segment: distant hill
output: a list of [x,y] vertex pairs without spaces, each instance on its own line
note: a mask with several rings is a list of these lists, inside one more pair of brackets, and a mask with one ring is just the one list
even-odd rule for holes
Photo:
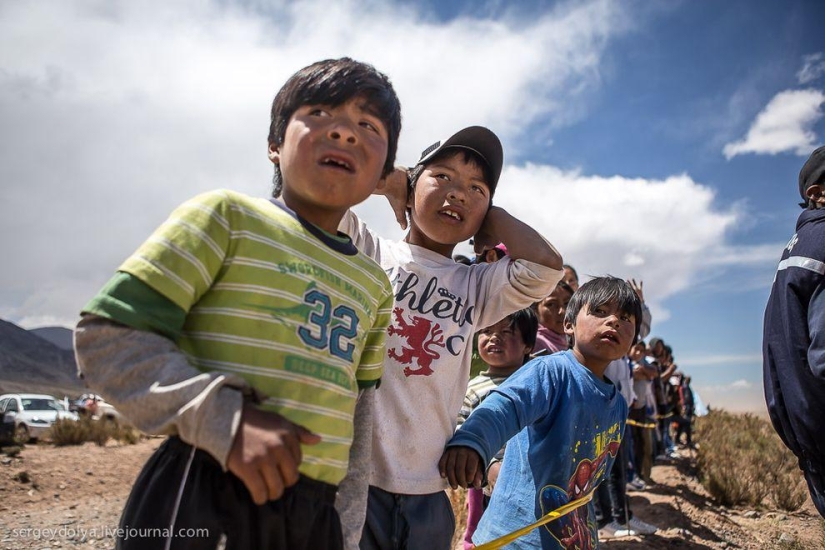
[[[22,328],[8,321],[0,320],[0,392],[40,392],[47,393],[60,397],[67,395],[72,397],[84,392],[84,384],[77,376],[77,369],[72,349],[59,346],[34,332]],[[50,335],[61,334],[50,327],[47,331]]]
[[62,349],[69,350],[73,349],[73,330],[65,327],[42,327],[40,328],[31,329],[28,331],[48,341]]

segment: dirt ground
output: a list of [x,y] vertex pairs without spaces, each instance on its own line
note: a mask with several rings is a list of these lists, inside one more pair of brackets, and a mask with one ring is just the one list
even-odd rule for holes
[[[27,445],[15,458],[0,453],[0,549],[16,550],[69,548],[110,549],[114,547],[114,534],[122,507],[141,466],[163,440],[154,438],[142,441],[135,445],[120,445],[109,443],[105,448],[89,443],[76,447],[55,447],[49,444]],[[602,547],[608,550],[653,549],[670,550],[674,548],[690,550],[711,548],[746,549],[825,549],[825,529],[810,500],[799,512],[789,513],[766,510],[730,509],[715,505],[696,480],[690,455],[654,466],[653,477],[658,486],[643,492],[630,493],[631,506],[638,517],[662,528],[656,535],[604,541]]]
[[658,485],[643,492],[629,492],[630,506],[637,517],[660,528],[653,536],[608,540],[601,545],[607,550],[628,550],[638,548],[665,550],[679,549],[692,550],[716,548],[759,550],[768,549],[825,549],[825,526],[809,497],[800,510],[792,513],[767,509],[730,508],[716,505],[698,481],[692,455],[687,451],[680,451],[681,457],[658,463],[653,467],[652,478]]

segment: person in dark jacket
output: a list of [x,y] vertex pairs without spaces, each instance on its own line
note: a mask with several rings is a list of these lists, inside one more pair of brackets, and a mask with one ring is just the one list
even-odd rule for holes
[[795,232],[782,254],[765,313],[763,341],[764,385],[767,404],[773,425],[787,447],[794,452],[805,475],[812,499],[821,515],[825,518],[825,439],[822,435],[825,424],[825,145],[813,152],[800,171],[799,188],[805,210],[798,218]]

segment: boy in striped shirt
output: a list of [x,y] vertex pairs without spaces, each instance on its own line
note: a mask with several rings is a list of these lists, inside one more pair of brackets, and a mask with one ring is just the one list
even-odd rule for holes
[[120,538],[118,548],[279,548],[342,548],[341,524],[333,505],[337,486],[347,472],[358,390],[375,385],[381,376],[385,338],[393,297],[386,273],[336,229],[346,210],[368,197],[392,169],[401,122],[399,101],[387,77],[368,65],[344,58],[315,63],[293,74],[273,100],[268,155],[275,167],[273,199],[259,199],[224,190],[202,194],[182,205],[122,266],[101,292],[86,305],[74,339],[79,368],[88,383],[145,432],[171,435],[142,470],[121,518],[121,528],[139,536]]

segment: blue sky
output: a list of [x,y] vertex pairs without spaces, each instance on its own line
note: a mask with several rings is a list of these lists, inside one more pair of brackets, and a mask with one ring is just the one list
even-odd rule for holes
[[[279,1],[209,2],[52,1],[0,3],[0,179],[4,190],[0,216],[4,268],[0,273],[0,317],[29,328],[53,324],[72,325],[81,306],[178,203],[201,191],[225,186],[255,195],[268,194],[271,168],[265,154],[269,101],[285,79],[297,69],[317,59],[347,55],[370,62],[391,77],[402,101],[404,122],[397,161],[411,164],[426,145],[469,124],[486,124],[500,135],[505,147],[505,171],[495,201],[540,230],[583,275],[609,274],[642,280],[654,315],[653,334],[672,344],[677,362],[692,378],[704,401],[736,410],[761,410],[761,318],[780,250],[790,238],[798,212],[797,173],[810,151],[825,141],[825,40],[821,38],[825,4],[817,1],[746,0],[543,2]],[[401,237],[383,201],[372,198],[357,209],[380,233]]]

